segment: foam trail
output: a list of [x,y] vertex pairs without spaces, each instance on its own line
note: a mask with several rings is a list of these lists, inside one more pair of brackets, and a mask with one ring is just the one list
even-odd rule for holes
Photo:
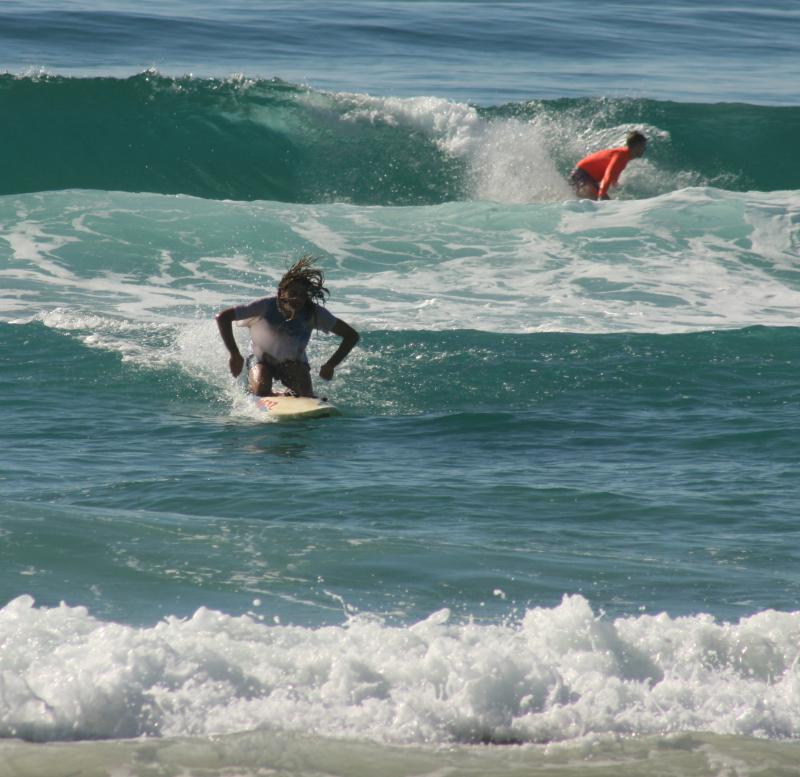
[[[3,299],[6,317],[43,319],[50,325],[76,331],[83,327],[102,340],[105,319],[115,339],[127,328],[154,329],[141,339],[156,345],[155,329],[192,327],[231,302],[258,298],[271,290],[291,259],[304,252],[321,255],[332,293],[333,312],[365,329],[477,329],[494,332],[566,331],[583,333],[634,332],[674,333],[755,325],[794,326],[800,294],[794,269],[800,214],[797,192],[735,193],[697,187],[646,200],[503,205],[472,202],[417,208],[366,208],[342,205],[290,206],[274,203],[220,203],[155,195],[65,192],[2,199],[3,225],[0,242],[6,266],[0,272],[13,292]],[[38,238],[34,249],[28,239],[34,206]]]

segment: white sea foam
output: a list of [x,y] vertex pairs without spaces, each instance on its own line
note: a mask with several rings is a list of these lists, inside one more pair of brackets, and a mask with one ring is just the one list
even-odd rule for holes
[[561,200],[569,196],[567,183],[556,167],[552,145],[563,140],[553,128],[544,126],[543,120],[528,122],[512,119],[490,121],[481,117],[474,106],[437,97],[421,97],[405,98],[339,94],[337,98],[352,106],[344,115],[343,120],[381,122],[394,126],[399,124],[423,131],[448,155],[465,160],[469,166],[471,194],[475,199],[509,203],[516,202],[549,202]]
[[736,623],[720,623],[705,614],[674,619],[664,615],[610,619],[595,613],[581,596],[566,597],[558,607],[530,609],[518,622],[498,625],[453,622],[446,609],[406,628],[387,625],[375,618],[360,616],[341,625],[315,629],[275,625],[269,615],[233,617],[201,607],[190,619],[169,618],[144,629],[96,619],[82,607],[37,608],[30,596],[20,596],[0,610],[0,736],[50,740],[56,739],[229,734],[263,727],[347,738],[400,743],[577,741],[595,734],[658,735],[681,731],[702,731],[779,739],[800,737],[800,613],[762,612]]

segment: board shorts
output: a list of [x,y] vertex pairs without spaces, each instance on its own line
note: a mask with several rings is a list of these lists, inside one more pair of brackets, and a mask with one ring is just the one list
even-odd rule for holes
[[597,191],[599,191],[599,183],[590,175],[586,171],[579,167],[576,167],[571,174],[569,179],[570,183],[576,191],[585,186],[592,186]]
[[[269,368],[273,378],[278,380],[287,386],[291,385],[293,378],[295,378],[298,370],[304,370],[310,374],[310,363],[297,360],[289,360],[281,362],[275,360],[265,354],[260,358],[251,352],[247,357],[246,364],[248,372],[258,363],[263,364]],[[293,375],[292,370],[295,371]]]

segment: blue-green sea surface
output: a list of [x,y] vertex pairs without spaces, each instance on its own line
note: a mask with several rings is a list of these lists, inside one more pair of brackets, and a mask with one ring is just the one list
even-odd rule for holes
[[[796,150],[798,11],[791,2],[674,2],[658,10],[619,0],[595,3],[351,2],[289,4],[62,0],[4,4],[0,10],[0,163],[0,777],[87,775],[433,775],[794,775],[800,755],[800,539],[798,535],[800,392],[800,196]],[[358,330],[362,339],[330,383],[314,378],[340,415],[281,424],[260,418],[233,377],[213,316],[221,309],[271,294],[286,268],[304,252],[316,256],[330,290],[329,309]],[[633,127],[650,137],[646,156],[629,164],[608,202],[576,201],[565,180],[581,155],[623,141]],[[308,347],[314,375],[338,343],[319,333]]]

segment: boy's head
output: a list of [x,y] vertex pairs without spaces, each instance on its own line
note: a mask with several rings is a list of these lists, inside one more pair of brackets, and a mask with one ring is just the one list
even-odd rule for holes
[[626,141],[626,146],[630,149],[632,157],[640,157],[646,149],[647,139],[640,131],[633,131],[628,134]]
[[313,266],[314,259],[310,256],[302,256],[284,275],[281,279],[278,286],[278,301],[283,312],[290,319],[316,301],[323,302],[329,293],[328,289],[324,285],[324,275],[321,270]]

